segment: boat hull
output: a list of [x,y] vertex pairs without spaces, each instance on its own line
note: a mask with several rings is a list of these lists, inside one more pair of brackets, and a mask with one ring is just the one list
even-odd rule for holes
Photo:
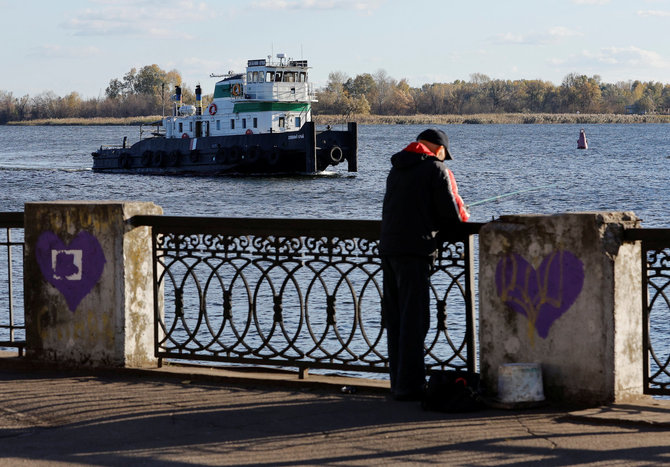
[[215,136],[205,136],[197,138],[169,138],[157,137],[141,140],[129,147],[102,147],[93,154],[93,170],[97,172],[167,175],[187,174],[202,175],[235,174],[268,174],[301,173],[311,174],[321,172],[330,167],[346,162],[348,171],[357,172],[357,123],[349,123],[346,130],[333,130],[317,131],[313,122],[307,122],[299,131],[295,132]]

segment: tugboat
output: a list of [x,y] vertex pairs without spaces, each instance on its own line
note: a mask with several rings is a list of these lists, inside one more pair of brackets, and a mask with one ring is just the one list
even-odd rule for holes
[[311,105],[316,101],[313,87],[309,81],[307,60],[294,60],[278,53],[274,61],[270,55],[267,59],[248,60],[246,73],[229,73],[218,78],[223,78],[216,83],[212,100],[203,111],[202,92],[199,84],[195,89],[196,105],[183,105],[180,86],[176,86],[172,115],[154,123],[157,127],[150,137],[144,138],[127,148],[125,137],[122,146],[102,146],[93,153],[93,171],[100,172],[153,174],[192,174],[199,175],[236,174],[280,174],[288,173],[315,174],[346,161],[348,172],[357,172],[357,123],[349,122],[346,129],[334,130],[329,126],[319,131],[312,120]]

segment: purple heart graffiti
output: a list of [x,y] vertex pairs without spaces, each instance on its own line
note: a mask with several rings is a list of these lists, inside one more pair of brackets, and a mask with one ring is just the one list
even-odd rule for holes
[[582,289],[584,280],[584,270],[582,261],[573,254],[564,250],[558,250],[545,257],[537,270],[521,256],[515,253],[507,256],[498,263],[496,270],[496,280],[497,292],[505,304],[518,313],[525,316],[541,338],[546,338],[553,323],[569,309],[578,297]]
[[48,231],[41,234],[37,241],[35,248],[36,258],[41,271],[45,279],[63,294],[70,310],[74,312],[81,301],[92,289],[101,277],[106,261],[102,248],[96,237],[85,231],[81,232],[66,246],[54,232]]

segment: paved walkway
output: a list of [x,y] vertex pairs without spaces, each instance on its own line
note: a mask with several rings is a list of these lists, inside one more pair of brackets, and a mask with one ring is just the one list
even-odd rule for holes
[[[313,376],[301,381],[294,374],[247,372],[181,368],[143,371],[132,370],[75,372],[33,369],[14,358],[0,358],[0,465],[222,465],[353,465],[430,463],[448,465],[522,465],[540,462],[544,465],[648,465],[670,463],[670,402],[644,399],[632,404],[572,412],[549,407],[511,411],[491,409],[469,414],[445,414],[422,411],[418,403],[388,401],[384,382]],[[354,394],[342,393],[341,386],[359,383]]]

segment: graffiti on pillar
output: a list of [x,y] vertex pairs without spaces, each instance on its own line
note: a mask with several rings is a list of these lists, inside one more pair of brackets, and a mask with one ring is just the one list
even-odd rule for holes
[[543,259],[537,270],[524,257],[515,253],[509,255],[500,260],[496,269],[496,281],[497,293],[505,304],[514,311],[527,318],[529,326],[529,335],[532,341],[535,330],[542,339],[547,338],[551,326],[559,318],[572,306],[582,290],[584,279],[584,267],[582,261],[569,251],[559,250],[551,253]]
[[82,230],[67,246],[54,232],[46,231],[39,236],[35,248],[37,262],[45,280],[55,287],[64,297],[70,310],[74,312],[81,301],[93,288],[101,277],[106,261],[102,248],[97,238],[88,232]]

